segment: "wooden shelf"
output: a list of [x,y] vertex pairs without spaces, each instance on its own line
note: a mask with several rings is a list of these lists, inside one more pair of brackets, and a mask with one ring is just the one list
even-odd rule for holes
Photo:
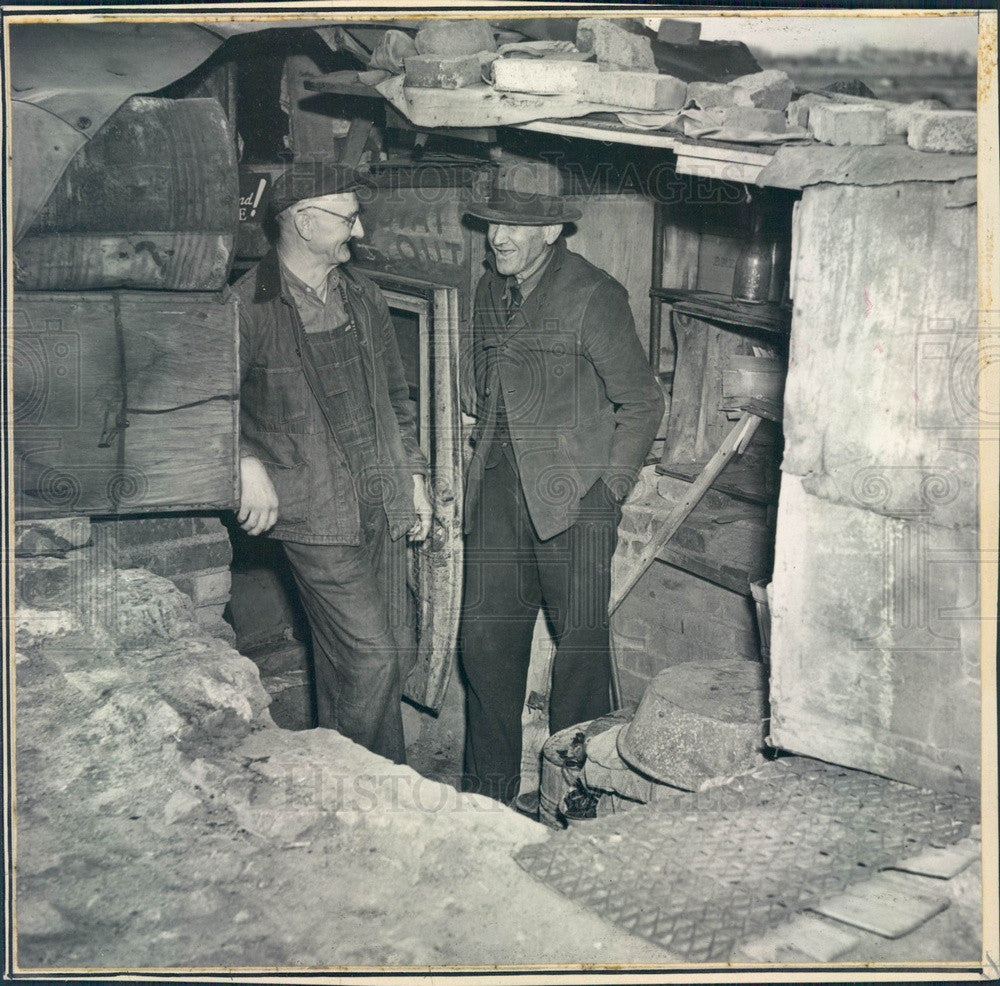
[[738,302],[725,295],[698,290],[661,288],[650,290],[650,296],[672,305],[675,312],[690,315],[707,321],[740,327],[746,327],[786,336],[790,332],[792,314],[791,309],[772,302],[754,303]]

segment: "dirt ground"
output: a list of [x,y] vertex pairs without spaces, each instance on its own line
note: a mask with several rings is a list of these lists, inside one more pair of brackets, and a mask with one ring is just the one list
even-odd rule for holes
[[[69,610],[18,610],[16,967],[21,971],[67,969],[409,967],[524,965],[662,966],[672,955],[600,919],[528,877],[511,858],[517,846],[547,838],[549,830],[497,804],[388,763],[330,730],[281,730],[271,721],[256,665],[193,623],[189,601],[163,579],[137,570],[116,573],[117,618],[112,628],[88,626]],[[970,957],[978,952],[978,876],[971,868],[952,889],[954,905],[906,940],[890,942],[869,935],[847,959],[868,962]]]

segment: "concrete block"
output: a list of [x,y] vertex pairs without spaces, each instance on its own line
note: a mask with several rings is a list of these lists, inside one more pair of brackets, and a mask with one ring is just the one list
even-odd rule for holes
[[922,151],[968,154],[977,153],[977,114],[973,111],[959,111],[929,110],[913,114],[907,132],[907,141],[910,147]]
[[674,77],[646,72],[618,71],[599,71],[581,76],[581,95],[590,101],[642,110],[662,110],[681,109],[686,101],[687,86],[683,81]]
[[879,145],[885,143],[887,134],[887,112],[881,107],[856,104],[818,104],[810,110],[809,119],[810,128],[817,140],[834,145]]
[[783,110],[787,107],[794,89],[793,83],[785,72],[772,69],[739,77],[731,81],[731,85],[735,91],[737,103],[761,108]]
[[450,20],[430,21],[417,32],[414,40],[416,51],[419,55],[443,56],[453,58],[475,54],[482,51],[496,51],[497,47],[493,32],[487,20]]
[[695,104],[700,109],[731,106],[735,104],[735,90],[726,83],[704,82],[692,82],[687,85],[686,102]]
[[537,94],[577,94],[587,98],[583,93],[589,77],[599,75],[596,63],[561,60],[531,59],[498,59],[493,64],[494,88],[501,90]]
[[667,18],[662,18],[657,33],[657,39],[662,42],[674,44],[693,45],[699,41],[701,27],[700,22]]
[[171,576],[228,566],[231,560],[231,547],[229,543],[212,536],[200,536],[168,543],[134,545],[119,559],[123,568],[129,566],[144,568],[163,576]]
[[900,135],[905,137],[915,114],[926,111],[948,109],[942,101],[932,98],[928,99],[918,100],[908,104],[902,104],[894,102],[885,102],[884,107],[887,112],[887,132],[891,135]]
[[579,51],[594,52],[598,65],[603,69],[648,72],[657,72],[650,39],[644,36],[631,33],[612,21],[600,18],[585,18],[578,21],[576,45]]
[[62,556],[67,551],[86,545],[90,542],[91,534],[89,517],[67,517],[44,520],[17,521],[15,527],[15,555],[19,557],[42,556]]
[[[157,517],[113,520],[109,522],[114,529],[120,546],[125,547],[177,540],[192,536],[195,532],[192,518],[183,516],[159,516]],[[216,519],[220,532],[226,533],[220,522]]]
[[202,606],[208,604],[225,604],[229,598],[231,586],[231,573],[228,567],[217,568],[183,575],[172,579],[175,585],[184,593],[191,597],[196,606]]
[[405,58],[405,86],[417,88],[458,89],[481,82],[482,69],[479,57],[473,54],[454,57],[424,56],[418,55]]
[[373,51],[369,63],[369,69],[381,69],[396,74],[403,72],[405,67],[404,58],[420,54],[413,38],[404,32],[394,29],[390,29],[385,32]]
[[789,103],[786,109],[786,116],[789,126],[806,128],[808,124],[810,111],[814,106],[822,104],[829,105],[832,101],[825,97],[815,94],[808,93]]
[[746,106],[735,106],[724,109],[723,126],[726,130],[744,133],[758,132],[779,133],[784,133],[787,129],[786,119],[783,111],[779,109],[761,108]]

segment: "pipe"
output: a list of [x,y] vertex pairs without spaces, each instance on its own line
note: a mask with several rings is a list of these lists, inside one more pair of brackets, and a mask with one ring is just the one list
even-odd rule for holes
[[654,202],[650,312],[649,343],[649,361],[654,374],[659,374],[662,317],[662,301],[656,294],[663,286],[664,240],[665,214],[666,210],[664,203],[658,201]]

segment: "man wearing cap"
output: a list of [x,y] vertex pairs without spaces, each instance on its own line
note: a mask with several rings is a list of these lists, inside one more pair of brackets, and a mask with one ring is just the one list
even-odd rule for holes
[[489,269],[479,282],[475,300],[472,362],[474,377],[465,406],[476,418],[466,494],[465,595],[460,645],[467,695],[467,730],[463,786],[509,803],[517,794],[521,760],[521,722],[534,623],[543,604],[557,640],[548,706],[551,733],[609,712],[610,663],[608,609],[611,564],[623,502],[653,441],[663,413],[663,398],[636,334],[626,289],[607,273],[566,248],[562,227],[582,215],[557,196],[497,189],[487,203],[476,203],[467,213],[488,223]]
[[415,655],[412,621],[407,620],[405,534],[416,542],[427,537],[432,515],[425,489],[426,461],[417,442],[415,417],[388,309],[376,285],[350,265],[350,239],[363,236],[358,194],[371,183],[350,168],[320,164],[286,173],[274,186],[271,209],[277,228],[277,246],[233,287],[239,300],[241,384],[241,494],[238,521],[251,536],[269,531],[284,547],[311,627],[318,722],[399,763],[405,760],[400,704],[402,681]]

